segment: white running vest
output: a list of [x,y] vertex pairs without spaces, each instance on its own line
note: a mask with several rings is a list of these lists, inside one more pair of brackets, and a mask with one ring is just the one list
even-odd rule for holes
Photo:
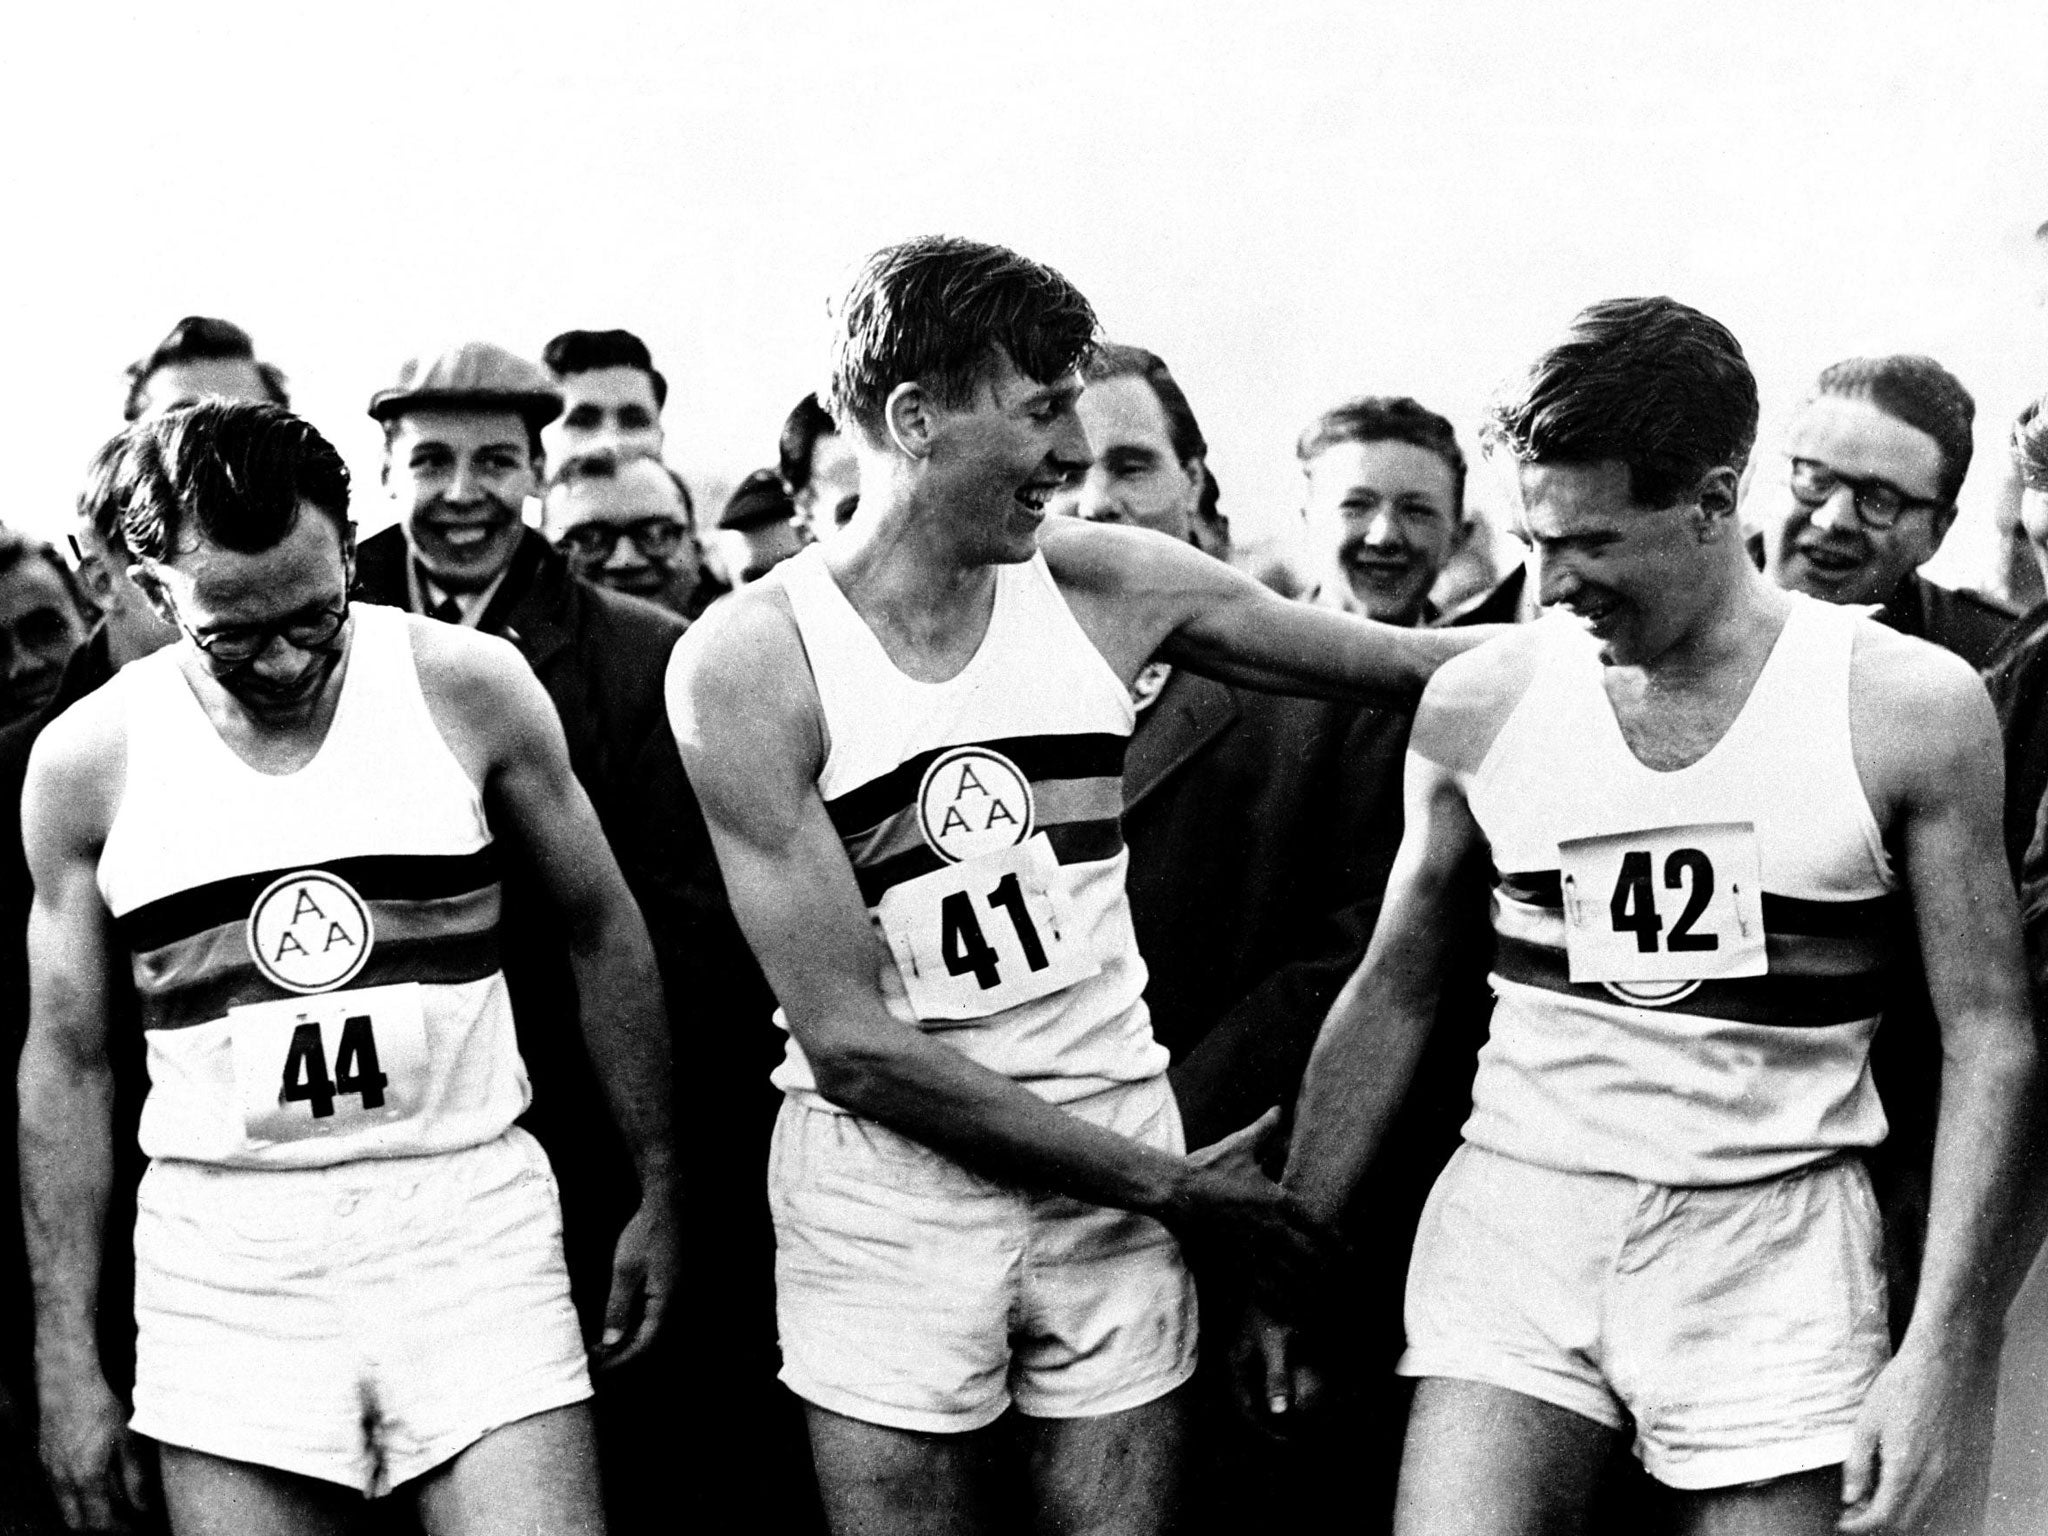
[[1883,1004],[1885,941],[1899,915],[1896,880],[1852,758],[1848,709],[1850,656],[1863,617],[1795,594],[1791,614],[1749,697],[1727,734],[1698,762],[1672,773],[1647,769],[1628,748],[1604,690],[1596,642],[1563,619],[1551,620],[1533,680],[1469,785],[1470,805],[1493,850],[1496,1012],[1479,1064],[1466,1140],[1536,1164],[1675,1185],[1720,1185],[1773,1177],[1842,1150],[1880,1142],[1887,1127],[1866,1063]]
[[[902,674],[844,595],[816,547],[780,567],[824,712],[830,746],[818,786],[894,964],[883,968],[883,993],[892,1012],[1055,1104],[1163,1073],[1168,1055],[1153,1039],[1143,993],[1146,971],[1136,947],[1125,891],[1127,856],[1120,823],[1122,760],[1135,717],[1129,694],[1072,616],[1041,554],[1022,564],[998,566],[993,616],[977,653],[959,674],[944,683],[923,683]],[[793,1037],[773,1080],[784,1090],[823,1107],[809,1064]]]
[[312,1167],[362,1158],[415,1155],[478,1145],[503,1133],[529,1101],[498,952],[499,878],[480,795],[431,720],[414,664],[407,616],[392,608],[355,604],[343,688],[326,738],[312,762],[288,776],[256,772],[223,743],[180,671],[175,647],[130,664],[110,682],[126,715],[127,781],[97,869],[100,889],[131,958],[145,1032],[150,1088],[141,1117],[140,1142],[148,1156],[247,1167]]

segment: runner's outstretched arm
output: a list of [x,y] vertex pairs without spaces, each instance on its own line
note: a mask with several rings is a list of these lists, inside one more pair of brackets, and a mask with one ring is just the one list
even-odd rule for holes
[[2003,769],[1996,723],[1983,687],[1964,664],[1932,647],[1891,645],[1906,676],[1855,693],[1852,719],[1858,764],[1875,802],[1895,806],[1893,848],[1901,858],[1944,1052],[1927,1241],[1914,1313],[1900,1348],[1867,1397],[1844,1474],[1845,1533],[1917,1529],[1944,1476],[1971,1453],[1950,1445],[1972,1395],[1995,1376],[2005,1313],[2034,1256],[2026,1233],[2039,1067],[2017,912],[2002,846]]
[[737,595],[699,621],[677,646],[668,681],[669,708],[679,746],[704,811],[738,918],[827,1099],[997,1177],[1155,1216],[1170,1226],[1221,1228],[1223,1235],[1273,1250],[1281,1267],[1297,1267],[1318,1250],[1321,1236],[1282,1191],[1258,1171],[1247,1138],[1232,1137],[1207,1156],[1173,1157],[1072,1116],[895,1016],[884,1003],[882,975],[894,962],[870,921],[850,863],[817,790],[824,749],[816,696],[793,621],[773,589]]
[[1285,599],[1243,573],[1163,534],[1143,529],[1054,518],[1041,532],[1041,549],[1084,626],[1107,655],[1121,643],[1141,646],[1130,670],[1153,655],[1201,674],[1262,691],[1413,704],[1439,665],[1503,632],[1502,625],[1440,630],[1403,628]]
[[587,1048],[639,1177],[641,1202],[618,1239],[600,1350],[601,1364],[620,1364],[644,1351],[661,1324],[674,1288],[678,1265],[677,1185],[670,1103],[670,1039],[661,980],[647,930],[586,794],[573,773],[557,712],[539,682],[511,646],[474,647],[484,672],[460,700],[466,720],[492,747],[487,796],[494,818],[502,815],[522,839],[565,926]]
[[105,765],[91,760],[72,721],[61,721],[45,733],[32,756],[23,798],[24,846],[36,890],[29,917],[30,1019],[18,1071],[22,1204],[36,1311],[35,1349],[44,1466],[63,1516],[74,1530],[120,1530],[154,1502],[146,1463],[126,1426],[127,1413],[106,1382],[98,1348],[97,1313],[105,1221],[113,1179],[112,1076],[106,1050],[111,925],[95,881],[106,816],[99,789]]

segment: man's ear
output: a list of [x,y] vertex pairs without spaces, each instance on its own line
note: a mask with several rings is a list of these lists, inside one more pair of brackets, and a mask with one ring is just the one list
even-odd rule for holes
[[1692,518],[1699,543],[1708,544],[1725,537],[1741,535],[1737,513],[1740,502],[1741,476],[1732,465],[1720,465],[1708,470],[1697,484],[1692,497],[1693,507]]
[[151,563],[138,558],[128,567],[127,578],[142,594],[152,610],[167,624],[178,628],[178,618],[165,587]]
[[903,381],[890,392],[883,409],[883,425],[886,436],[899,452],[912,459],[928,458],[937,423],[937,405],[924,386],[915,381]]

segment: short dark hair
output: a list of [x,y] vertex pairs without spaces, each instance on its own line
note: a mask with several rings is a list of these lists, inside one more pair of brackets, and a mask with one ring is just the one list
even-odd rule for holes
[[1409,397],[1357,396],[1323,412],[1304,429],[1296,443],[1297,459],[1305,466],[1323,450],[1338,443],[1395,441],[1421,448],[1438,456],[1452,472],[1454,483],[1454,513],[1462,518],[1468,465],[1450,421]]
[[638,370],[649,376],[657,410],[665,409],[668,387],[665,376],[654,366],[649,349],[639,337],[624,329],[597,330],[568,330],[553,337],[543,349],[542,363],[557,379],[606,368],[621,367]]
[[832,417],[821,404],[816,393],[804,395],[785,419],[778,441],[778,470],[786,490],[793,496],[804,489],[810,482],[816,444],[822,437],[834,434],[839,430]]
[[148,356],[128,366],[126,373],[129,385],[124,408],[124,420],[133,421],[142,413],[144,390],[151,376],[165,367],[200,361],[247,361],[253,365],[272,403],[289,408],[290,401],[284,374],[274,365],[257,360],[251,335],[233,322],[214,317],[188,316],[181,319]]
[[100,611],[88,598],[75,573],[53,545],[13,529],[0,527],[0,576],[8,575],[25,562],[40,559],[49,567],[66,593],[78,617],[89,624]]
[[1005,248],[948,236],[926,236],[881,249],[862,265],[835,311],[836,329],[830,385],[824,402],[837,421],[877,430],[889,395],[901,382],[917,381],[948,409],[965,406],[999,354],[1036,383],[1047,384],[1078,367],[1097,337],[1097,318],[1085,297],[1061,274]]
[[[550,493],[558,488],[589,479],[611,480],[618,478],[623,461],[613,450],[607,448],[570,456],[549,479],[546,489]],[[677,491],[684,513],[684,521],[695,529],[694,497],[683,477],[664,461],[651,455],[636,455],[660,469]]]
[[2048,491],[2048,409],[2048,395],[2027,404],[2019,414],[2011,430],[2009,444],[2013,464],[2026,488],[2037,491]]
[[1492,403],[1481,435],[1487,446],[1501,445],[1520,462],[1574,465],[1619,461],[1628,468],[1631,500],[1638,508],[1671,505],[1717,466],[1742,470],[1754,443],[1758,414],[1756,382],[1737,340],[1726,327],[1696,309],[1662,296],[1613,299],[1591,305],[1574,318],[1564,338],[1540,355],[1524,375],[1510,382]]
[[101,505],[119,505],[119,539],[137,558],[163,562],[192,544],[192,532],[229,551],[256,553],[272,548],[290,534],[305,503],[320,509],[346,535],[349,525],[350,479],[338,453],[309,423],[276,406],[249,402],[205,400],[130,426],[110,443],[94,466],[108,477],[97,493]]
[[1926,434],[1936,443],[1942,459],[1938,500],[1952,506],[1964,482],[1973,454],[1973,427],[1975,403],[1969,392],[1953,374],[1931,357],[1913,354],[1898,354],[1872,358],[1851,358],[1823,370],[1816,383],[1814,397],[1829,395],[1863,399],[1891,417]]
[[1120,377],[1140,377],[1151,389],[1161,407],[1168,426],[1169,440],[1177,459],[1184,464],[1193,459],[1206,457],[1209,448],[1189,401],[1162,358],[1147,349],[1127,344],[1104,342],[1087,354],[1080,370],[1085,381],[1092,383]]

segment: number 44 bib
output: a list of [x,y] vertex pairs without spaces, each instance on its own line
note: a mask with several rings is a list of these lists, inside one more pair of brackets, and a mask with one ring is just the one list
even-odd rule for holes
[[1676,999],[1668,986],[1712,979],[1763,976],[1768,970],[1762,914],[1760,861],[1753,824],[1745,822],[1665,827],[1570,840],[1559,844],[1570,982],[1577,984],[1661,984],[1618,993],[1629,1001],[1650,1006]]
[[420,985],[410,982],[232,1007],[228,1016],[240,1110],[251,1141],[276,1142],[339,1136],[407,1118],[418,1111],[428,1061]]
[[894,956],[913,1012],[919,1019],[973,1019],[1054,993],[1098,973],[1101,966],[1081,953],[1068,918],[1057,859],[1044,832],[1015,845],[948,866],[892,887],[883,895],[875,917]]

